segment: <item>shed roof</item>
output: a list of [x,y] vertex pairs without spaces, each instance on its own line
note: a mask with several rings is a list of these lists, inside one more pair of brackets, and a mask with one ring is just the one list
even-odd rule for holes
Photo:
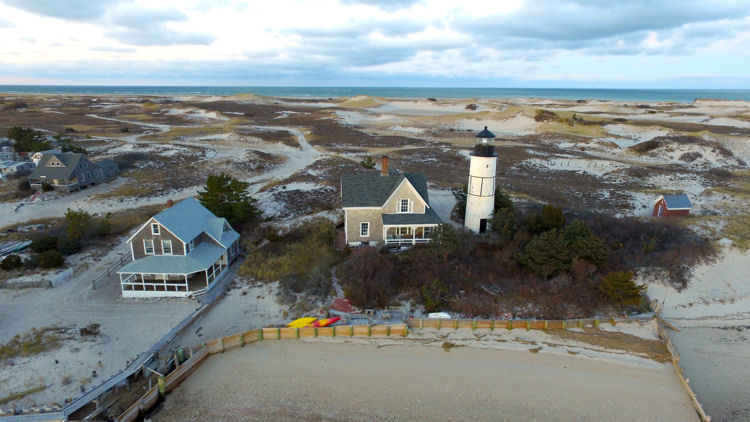
[[686,209],[691,209],[692,205],[689,197],[685,194],[677,194],[675,195],[661,195],[657,200],[664,198],[667,209],[671,210]]
[[121,268],[117,273],[163,274],[190,274],[208,269],[218,260],[226,250],[210,242],[202,242],[188,255],[154,255],[146,257],[130,262]]
[[428,193],[426,179],[423,174],[407,173],[400,173],[392,172],[387,176],[383,176],[379,173],[350,173],[342,175],[342,207],[379,207],[384,205],[386,201],[398,187],[405,178],[411,184],[426,203],[429,204]]

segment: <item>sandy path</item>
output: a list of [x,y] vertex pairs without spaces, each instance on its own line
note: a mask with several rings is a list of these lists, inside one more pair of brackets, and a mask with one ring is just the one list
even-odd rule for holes
[[725,249],[722,258],[715,263],[697,266],[686,290],[678,292],[657,282],[650,282],[648,292],[650,297],[664,302],[662,314],[682,331],[678,332],[669,331],[675,345],[681,356],[680,364],[683,368],[707,414],[717,421],[750,421],[750,390],[748,370],[750,363],[750,285],[750,252],[743,253],[733,249]]
[[375,345],[333,344],[311,341],[267,341],[212,357],[167,398],[162,410],[153,417],[154,421],[180,420],[185,421],[217,420],[224,421],[263,420],[285,421],[300,420],[480,420],[575,421],[690,421],[698,418],[670,367],[663,365],[658,369],[637,367],[577,357],[557,356],[524,351],[454,348],[447,352],[438,347],[402,344],[379,347]]

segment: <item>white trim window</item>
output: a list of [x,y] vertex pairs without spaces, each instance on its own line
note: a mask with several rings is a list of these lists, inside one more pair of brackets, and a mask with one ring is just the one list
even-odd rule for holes
[[433,227],[424,227],[423,230],[423,236],[426,237],[431,237],[431,236],[433,233]]
[[152,235],[159,235],[160,233],[160,228],[158,223],[152,223],[151,226],[151,231]]
[[173,254],[172,249],[172,244],[171,240],[162,240],[162,254],[165,255],[171,255]]
[[404,198],[400,199],[399,204],[398,213],[407,213],[411,212],[412,206],[412,202],[407,198]]
[[154,255],[154,243],[153,239],[145,239],[143,240],[144,244],[144,254],[149,255]]
[[397,230],[397,234],[401,236],[412,235],[412,228],[410,227],[398,227]]
[[187,248],[186,255],[190,253],[191,251],[195,249],[195,246],[194,239],[188,243]]
[[363,237],[369,237],[370,223],[368,222],[361,222],[360,225],[360,236]]

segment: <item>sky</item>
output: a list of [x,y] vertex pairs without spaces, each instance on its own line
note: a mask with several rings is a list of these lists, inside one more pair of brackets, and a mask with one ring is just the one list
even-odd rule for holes
[[129,85],[490,87],[629,88],[750,88],[750,1],[716,0],[388,0],[265,0],[0,0],[0,84]]

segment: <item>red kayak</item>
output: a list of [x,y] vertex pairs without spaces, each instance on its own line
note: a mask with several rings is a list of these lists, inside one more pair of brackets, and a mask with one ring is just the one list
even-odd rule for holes
[[320,319],[312,323],[306,326],[310,327],[325,327],[334,323],[340,320],[342,318],[338,317],[332,317],[334,318]]

